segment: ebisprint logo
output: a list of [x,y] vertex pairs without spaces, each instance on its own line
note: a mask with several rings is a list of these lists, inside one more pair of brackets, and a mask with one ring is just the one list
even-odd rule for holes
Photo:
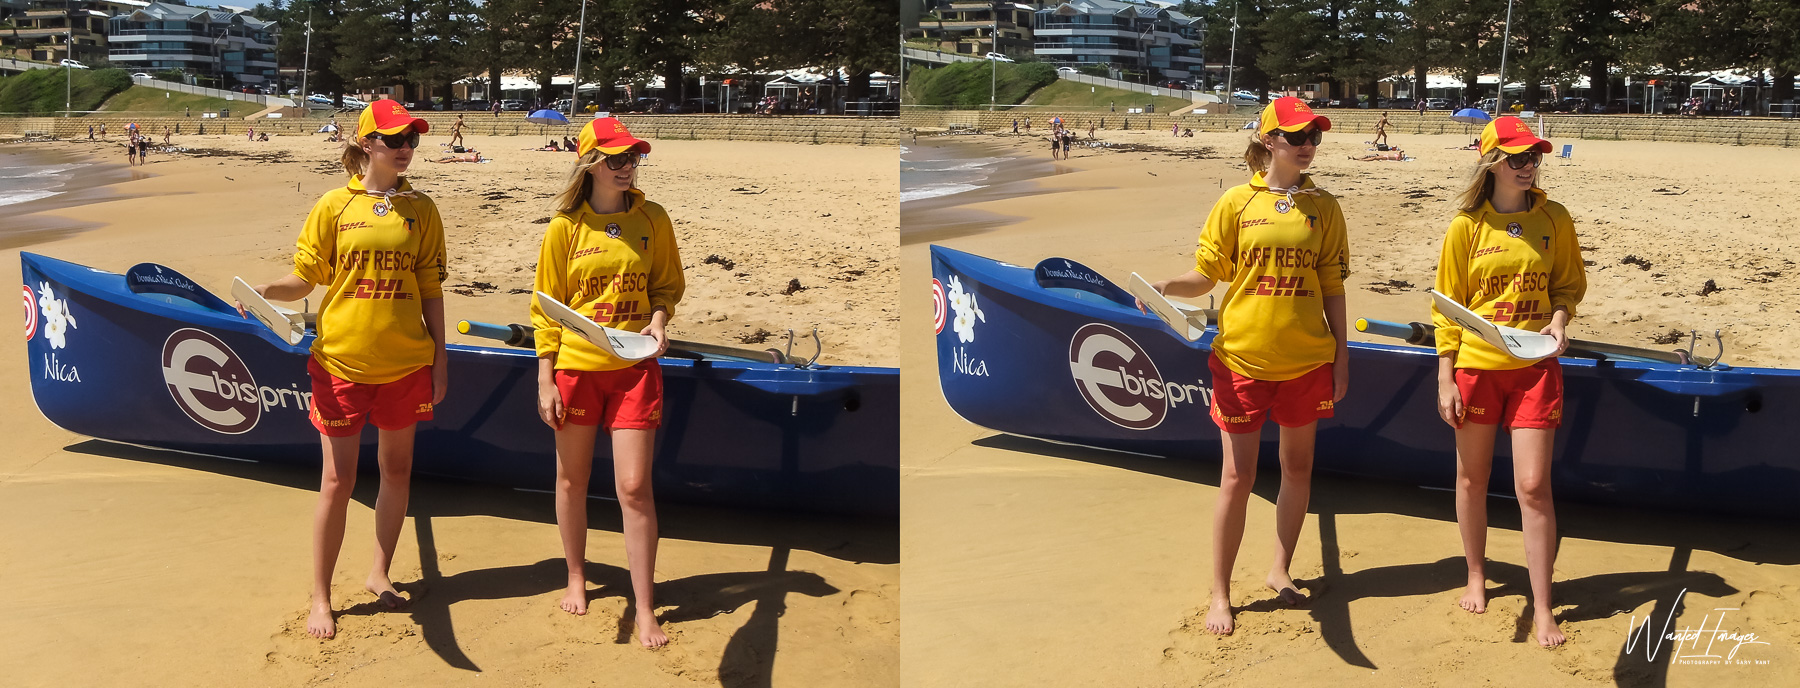
[[279,389],[257,385],[246,364],[220,339],[202,330],[185,328],[174,332],[166,339],[161,358],[163,378],[173,399],[189,418],[204,427],[223,434],[241,434],[254,428],[264,412],[276,406],[288,408],[289,396],[302,412],[310,406],[311,394],[294,389]]
[[1209,404],[1211,391],[1203,384],[1187,384],[1165,381],[1148,354],[1124,333],[1107,325],[1092,322],[1077,330],[1071,340],[1070,351],[1071,374],[1079,392],[1092,409],[1112,423],[1134,430],[1147,430],[1157,426],[1181,403]]

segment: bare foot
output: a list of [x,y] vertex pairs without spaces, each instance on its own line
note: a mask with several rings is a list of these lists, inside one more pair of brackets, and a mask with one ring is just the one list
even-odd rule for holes
[[308,618],[307,627],[308,634],[316,638],[327,639],[334,637],[335,633],[335,623],[329,601],[320,601],[313,604]]
[[1564,643],[1566,639],[1559,626],[1552,611],[1545,609],[1539,609],[1534,612],[1534,625],[1537,639],[1540,645],[1547,648],[1559,646]]
[[1266,586],[1277,593],[1282,600],[1290,606],[1300,606],[1309,600],[1308,596],[1298,590],[1297,586],[1286,572],[1272,571],[1265,580]]
[[655,616],[653,611],[639,609],[637,613],[635,623],[637,627],[639,641],[645,648],[654,648],[661,647],[667,644],[668,638],[661,628],[660,622]]
[[1459,601],[1459,606],[1471,613],[1480,614],[1485,612],[1486,604],[1486,585],[1484,577],[1471,576],[1464,594]]
[[392,584],[385,574],[371,573],[369,577],[365,582],[365,587],[368,591],[377,596],[382,604],[391,609],[397,609],[411,601],[407,597],[403,596]]
[[1220,635],[1230,635],[1234,630],[1234,620],[1229,600],[1215,598],[1210,605],[1205,621],[1205,625],[1208,631]]
[[570,576],[565,593],[560,602],[560,606],[563,611],[577,615],[583,615],[587,613],[588,600],[585,578],[578,576]]

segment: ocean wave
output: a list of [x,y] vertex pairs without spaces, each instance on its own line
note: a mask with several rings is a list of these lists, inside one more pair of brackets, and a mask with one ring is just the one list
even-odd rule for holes
[[982,188],[979,184],[953,184],[931,185],[913,189],[902,190],[900,197],[901,202],[905,202],[955,194]]
[[63,192],[53,190],[23,190],[19,191],[0,191],[0,206],[4,206],[32,201],[50,197]]
[[76,170],[93,165],[89,162],[79,162],[39,167],[14,167],[0,168],[0,179],[17,179],[59,174]]

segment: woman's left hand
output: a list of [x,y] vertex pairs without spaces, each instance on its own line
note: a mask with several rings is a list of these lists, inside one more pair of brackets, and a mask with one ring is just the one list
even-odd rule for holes
[[1347,351],[1341,349],[1338,356],[1332,364],[1333,372],[1334,395],[1333,400],[1334,405],[1342,401],[1346,397],[1349,381],[1349,365]]
[[1552,336],[1556,339],[1557,347],[1550,357],[1560,356],[1569,347],[1569,340],[1567,336],[1564,311],[1559,310],[1552,318],[1550,323],[1539,331],[1540,334]]
[[667,317],[667,311],[659,309],[653,312],[650,323],[641,330],[640,334],[656,338],[658,346],[652,357],[660,357],[665,353],[668,347],[668,341],[665,329]]
[[433,392],[432,405],[436,405],[441,403],[446,396],[448,383],[448,362],[447,351],[440,348],[434,358],[431,375]]

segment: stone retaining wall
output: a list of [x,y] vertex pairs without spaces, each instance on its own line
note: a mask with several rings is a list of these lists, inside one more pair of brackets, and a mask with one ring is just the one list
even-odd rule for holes
[[[898,145],[900,128],[896,118],[816,117],[770,117],[727,115],[625,115],[620,118],[637,137],[653,140],[666,139],[754,141],[852,145]],[[44,117],[0,118],[0,136],[53,136],[59,138],[86,137],[88,125],[106,124],[110,136],[122,136],[126,123],[135,122],[146,133],[159,137],[165,127],[187,134],[201,133],[243,135],[248,127],[274,135],[312,135],[327,122],[323,119],[206,119],[194,117],[131,117],[99,115],[75,118]],[[486,112],[465,114],[465,131],[471,135],[575,136],[575,127],[546,127],[526,121],[522,113],[503,113],[498,118]],[[432,134],[447,134],[457,113],[420,113],[421,117],[432,123]],[[340,117],[339,126],[352,127],[356,123],[353,115]]]

